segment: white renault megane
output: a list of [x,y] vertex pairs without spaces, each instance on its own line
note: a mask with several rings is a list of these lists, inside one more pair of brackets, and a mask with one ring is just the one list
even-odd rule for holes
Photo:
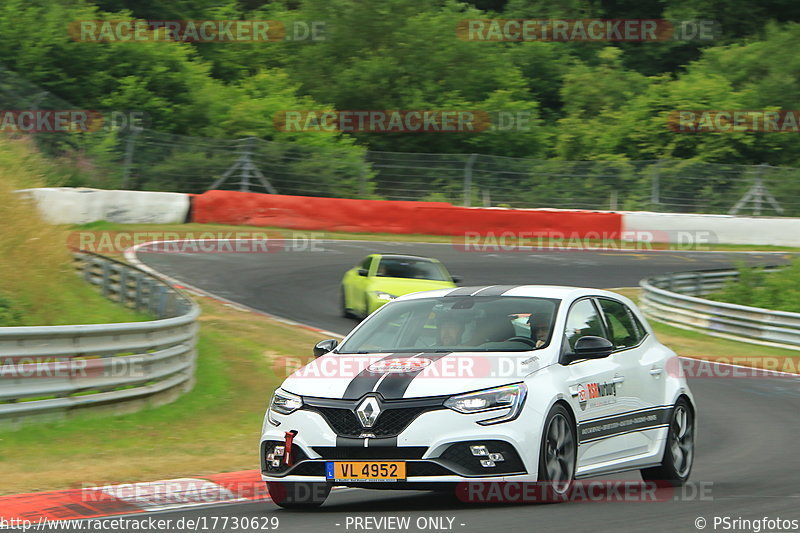
[[675,354],[657,341],[649,324],[630,300],[615,293],[594,289],[552,286],[493,286],[446,289],[407,295],[390,302],[357,326],[341,343],[329,339],[314,346],[316,359],[290,376],[275,392],[263,422],[260,451],[262,476],[275,503],[285,507],[314,507],[323,503],[333,485],[375,488],[428,489],[459,482],[549,482],[559,491],[568,491],[575,479],[638,468],[644,480],[661,480],[677,486],[687,481],[692,466],[695,431],[695,404]]

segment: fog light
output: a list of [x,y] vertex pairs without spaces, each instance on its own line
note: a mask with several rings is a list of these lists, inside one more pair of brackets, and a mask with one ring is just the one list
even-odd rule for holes
[[275,457],[281,457],[284,455],[285,447],[283,446],[276,446],[274,449],[274,453]]
[[482,467],[495,467],[496,465],[494,461],[493,460],[485,459],[481,459],[480,462]]
[[489,453],[489,458],[491,461],[500,462],[504,461],[504,456],[500,453]]
[[477,445],[473,446],[470,446],[470,450],[473,456],[488,456],[489,452],[487,447],[483,445]]

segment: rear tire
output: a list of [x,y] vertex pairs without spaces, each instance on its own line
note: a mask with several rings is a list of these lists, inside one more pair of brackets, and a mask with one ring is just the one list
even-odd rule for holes
[[688,401],[684,398],[680,398],[676,403],[671,415],[664,455],[660,466],[640,470],[643,480],[671,486],[682,486],[688,480],[693,463],[694,451],[694,414]]
[[268,481],[266,484],[271,498],[274,503],[282,508],[291,509],[312,509],[320,507],[326,500],[332,488],[330,484],[322,482],[292,482]]
[[539,470],[538,480],[549,485],[548,489],[556,496],[568,495],[573,485],[575,477],[577,454],[577,436],[575,426],[567,409],[563,405],[557,404],[552,408],[545,421],[540,449]]

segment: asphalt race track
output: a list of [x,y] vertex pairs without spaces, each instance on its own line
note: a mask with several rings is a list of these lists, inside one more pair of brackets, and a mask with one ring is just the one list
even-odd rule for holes
[[[369,529],[355,527],[355,518],[411,516],[411,526],[404,531],[447,531],[418,527],[417,518],[453,518],[451,530],[475,532],[504,531],[544,532],[697,531],[705,518],[707,531],[749,531],[753,528],[713,526],[715,517],[732,519],[800,519],[800,486],[798,462],[800,383],[796,378],[771,377],[742,379],[708,378],[691,380],[699,411],[696,456],[690,484],[672,500],[659,502],[585,502],[558,504],[484,506],[463,503],[427,492],[392,492],[349,489],[333,492],[321,510],[310,512],[283,511],[270,502],[264,502],[160,512],[158,518],[230,516],[255,517],[274,514],[280,519],[280,531],[301,532],[378,531],[374,526]],[[341,274],[371,252],[400,252],[437,257],[463,279],[462,285],[541,283],[606,287],[635,286],[642,277],[670,271],[728,267],[740,261],[763,264],[783,263],[783,255],[685,252],[590,252],[574,251],[486,254],[461,252],[448,245],[343,241],[326,241],[311,250],[262,254],[192,254],[138,253],[139,260],[163,273],[214,294],[269,313],[342,334],[347,332],[356,322],[339,317],[338,293]],[[640,480],[637,471],[615,477],[616,479]],[[259,466],[254,446],[253,469]],[[259,428],[253,427],[255,440]]]

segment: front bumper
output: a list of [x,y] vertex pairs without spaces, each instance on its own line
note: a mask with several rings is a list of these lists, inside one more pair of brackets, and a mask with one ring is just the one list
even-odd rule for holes
[[[407,476],[405,482],[380,483],[381,487],[392,485],[398,488],[419,483],[477,481],[536,481],[538,461],[538,440],[521,419],[490,426],[480,426],[477,421],[492,417],[492,413],[465,415],[441,407],[422,411],[407,420],[396,421],[406,415],[399,413],[392,419],[395,423],[393,428],[380,428],[374,438],[359,438],[345,420],[338,419],[331,421],[330,413],[312,408],[305,408],[288,415],[271,414],[281,425],[277,427],[265,421],[260,450],[262,479],[266,481],[326,481],[326,464],[330,461],[406,461]],[[285,431],[297,431],[293,441],[293,464],[288,467],[281,461],[281,467],[274,468],[266,458],[278,446],[283,446]],[[480,464],[484,457],[472,455],[470,447],[474,445],[483,445],[492,453],[501,453],[502,459],[490,467]],[[377,488],[378,482],[365,483]]]

